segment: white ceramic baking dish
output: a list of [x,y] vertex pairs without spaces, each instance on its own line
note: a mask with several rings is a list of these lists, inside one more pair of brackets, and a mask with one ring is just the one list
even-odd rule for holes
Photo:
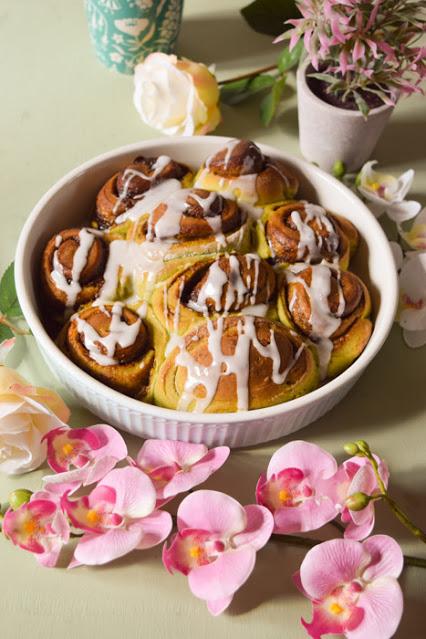
[[391,328],[396,308],[398,294],[396,271],[388,242],[378,222],[362,202],[340,182],[316,167],[270,146],[259,145],[266,154],[286,160],[297,171],[301,182],[300,197],[320,204],[330,210],[344,215],[356,225],[361,235],[361,244],[351,268],[365,280],[372,294],[374,314],[374,328],[370,341],[361,356],[338,377],[307,395],[283,404],[251,411],[228,414],[199,414],[170,410],[140,402],[107,387],[80,369],[63,354],[48,335],[40,319],[36,296],[41,251],[49,238],[61,229],[86,223],[99,189],[109,177],[139,154],[154,155],[166,154],[195,168],[209,155],[226,143],[227,138],[211,136],[152,140],[123,147],[97,157],[76,168],[61,179],[42,197],[29,216],[20,235],[15,261],[17,293],[26,319],[48,366],[68,389],[87,407],[107,423],[142,437],[175,439],[204,443],[210,445],[226,444],[232,447],[252,445],[290,434],[319,418],[341,401],[381,348]]

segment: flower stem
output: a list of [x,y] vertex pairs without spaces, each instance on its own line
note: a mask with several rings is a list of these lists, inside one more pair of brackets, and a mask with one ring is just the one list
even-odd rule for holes
[[274,70],[278,68],[276,64],[266,66],[258,69],[254,71],[248,72],[244,74],[223,80],[218,81],[218,85],[224,85],[241,80],[248,79],[267,72]]
[[388,504],[395,515],[403,525],[411,531],[413,535],[420,539],[424,543],[426,543],[426,533],[413,523],[410,519],[406,514],[390,496],[387,493],[383,498]]
[[2,324],[8,327],[11,331],[17,335],[29,335],[30,331],[27,329],[22,329],[18,327],[8,320],[6,316],[0,314],[0,324]]
[[345,527],[336,520],[333,520],[329,522],[329,524],[335,527],[339,532],[343,534],[345,529]]
[[362,450],[363,452],[370,462],[376,477],[382,497],[388,504],[395,515],[404,526],[416,537],[426,544],[426,533],[413,523],[408,516],[390,496],[389,497],[388,491],[381,477],[378,464],[374,456],[371,452],[368,446]]

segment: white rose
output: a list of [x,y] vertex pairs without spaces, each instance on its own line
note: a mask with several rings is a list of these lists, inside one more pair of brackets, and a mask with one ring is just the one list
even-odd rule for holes
[[42,464],[46,457],[46,444],[42,440],[43,436],[50,430],[64,425],[69,420],[69,410],[60,397],[52,390],[31,386],[16,372],[4,366],[0,366],[0,471],[10,475],[21,474],[35,469]]
[[167,55],[163,53],[157,52],[151,54],[140,64],[136,66],[134,80],[135,85],[134,96],[134,104],[142,119],[148,125],[169,135],[181,135],[185,136],[205,134],[215,129],[221,120],[221,116],[218,104],[219,100],[219,88],[215,77],[204,64],[196,63],[186,59],[179,60],[175,55]]

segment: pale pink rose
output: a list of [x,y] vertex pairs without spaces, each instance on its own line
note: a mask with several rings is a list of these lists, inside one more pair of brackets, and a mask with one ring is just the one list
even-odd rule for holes
[[28,472],[40,466],[46,458],[46,444],[42,438],[52,429],[65,426],[69,418],[70,412],[61,398],[53,390],[31,386],[16,372],[4,366],[0,366],[0,471],[13,475]]
[[194,62],[187,59],[179,59],[174,55],[168,55],[158,51],[147,56],[144,61],[135,67],[134,84],[134,105],[143,121],[150,126],[169,135],[181,135],[185,136],[202,135],[214,130],[220,122],[221,118],[219,107],[219,90],[216,78],[204,64]]

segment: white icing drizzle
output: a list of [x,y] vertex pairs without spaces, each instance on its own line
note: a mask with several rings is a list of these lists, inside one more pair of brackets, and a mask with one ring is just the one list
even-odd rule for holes
[[[187,307],[204,314],[208,314],[207,299],[213,300],[215,309],[217,312],[221,311],[227,313],[234,305],[236,310],[240,310],[243,306],[255,304],[258,287],[258,282],[260,259],[256,254],[246,254],[244,257],[248,270],[253,264],[254,272],[254,276],[253,287],[251,287],[250,276],[247,279],[247,284],[243,279],[238,258],[234,255],[229,255],[228,258],[230,269],[229,275],[220,267],[218,259],[209,266],[207,278],[203,285],[198,292],[198,297],[196,301],[190,300]],[[223,289],[227,285],[224,303],[222,306]]]
[[[321,259],[321,252],[324,245],[327,251],[332,254],[337,252],[339,245],[339,237],[335,230],[331,221],[328,217],[325,210],[320,206],[304,202],[305,217],[303,221],[299,211],[295,210],[290,214],[291,219],[299,233],[299,237],[297,257],[298,260],[303,260],[308,263]],[[325,237],[316,234],[314,230],[308,223],[316,220],[329,234]]]
[[[132,282],[139,282],[145,286],[145,295],[146,299],[152,290],[158,273],[164,266],[164,257],[169,249],[169,245],[160,241],[138,243],[124,240],[115,240],[110,243],[108,260],[104,274],[104,285],[100,293],[100,298],[104,301],[111,301],[117,298],[117,289],[120,283],[124,285],[129,278]],[[140,296],[134,294],[132,298],[128,299],[126,303],[132,303],[140,301]]]
[[126,348],[134,344],[140,328],[141,322],[141,318],[130,325],[122,320],[122,314],[123,306],[120,302],[115,302],[111,311],[111,320],[108,335],[104,336],[99,335],[93,326],[77,315],[74,316],[79,334],[81,335],[83,343],[88,352],[91,359],[102,366],[109,366],[119,364],[118,360],[113,357],[117,347]]
[[[255,317],[245,316],[237,322],[237,341],[233,355],[225,355],[222,350],[222,341],[225,317],[222,316],[215,321],[207,320],[208,340],[208,350],[212,359],[211,363],[207,366],[200,365],[193,357],[186,347],[184,338],[173,334],[166,350],[166,355],[171,353],[176,347],[179,349],[176,358],[176,365],[186,368],[187,375],[183,391],[179,401],[179,409],[186,410],[195,401],[194,412],[204,412],[212,401],[216,393],[221,376],[235,375],[237,390],[237,411],[248,410],[249,406],[249,386],[248,382],[250,369],[249,354],[251,345],[257,350],[262,357],[272,360],[272,367],[271,380],[274,384],[280,385],[284,384],[289,373],[305,348],[303,342],[289,362],[284,371],[280,373],[282,362],[273,331],[271,329],[270,342],[266,347],[260,343],[256,334]],[[204,397],[196,397],[194,391],[201,385],[205,388]]]
[[146,193],[142,194],[137,202],[130,208],[116,218],[116,223],[120,224],[128,220],[133,221],[138,221],[144,214],[151,213],[159,205],[175,193],[181,190],[181,183],[176,179],[169,179],[163,181],[149,189]]
[[[311,282],[309,286],[306,281],[295,273],[293,269],[286,271],[287,283],[296,282],[302,285],[308,294],[311,310],[309,320],[311,327],[310,336],[314,341],[318,355],[320,367],[320,372],[322,380],[326,375],[333,347],[331,336],[339,328],[345,307],[345,301],[340,281],[340,270],[322,263],[311,266]],[[328,298],[331,291],[332,272],[337,273],[337,281],[339,300],[338,308],[336,313],[331,313]],[[298,296],[294,295],[289,305],[289,311],[292,312]]]
[[[135,177],[140,177],[145,180],[150,182],[154,181],[166,166],[171,162],[171,158],[162,154],[156,160],[152,168],[152,174],[148,175],[134,168],[126,168],[123,175],[124,184],[123,182],[123,191],[117,200],[112,211],[115,213],[123,202],[127,197],[131,180]],[[134,199],[139,199],[143,198],[145,194],[143,193],[134,196]]]
[[81,290],[80,277],[87,263],[88,254],[95,239],[95,234],[91,229],[83,228],[78,233],[79,245],[73,256],[73,261],[70,280],[65,276],[63,267],[58,257],[58,250],[63,240],[60,234],[55,237],[55,245],[56,249],[53,254],[51,277],[58,289],[65,293],[66,297],[66,306],[71,307],[75,304],[77,297]]

